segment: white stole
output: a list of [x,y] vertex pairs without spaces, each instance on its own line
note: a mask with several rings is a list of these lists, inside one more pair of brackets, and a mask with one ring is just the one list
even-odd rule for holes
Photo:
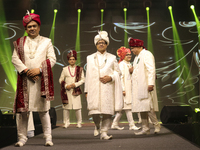
[[148,84],[145,71],[144,59],[144,55],[142,56],[144,50],[143,48],[143,51],[141,51],[137,58],[136,62],[137,70],[136,74],[137,78],[138,92],[138,98],[139,100],[146,99],[147,99],[149,95],[148,94]]

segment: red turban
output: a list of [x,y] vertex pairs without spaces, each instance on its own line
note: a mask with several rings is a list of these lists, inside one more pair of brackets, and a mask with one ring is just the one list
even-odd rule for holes
[[117,54],[120,58],[119,62],[117,63],[120,63],[125,57],[127,53],[131,53],[130,49],[127,48],[122,46],[123,47],[121,47],[117,50]]
[[131,47],[142,47],[146,49],[143,45],[144,43],[142,40],[138,39],[129,38],[128,40],[130,48]]
[[69,50],[71,51],[67,54],[67,58],[69,61],[70,57],[74,57],[76,61],[77,59],[77,52],[74,50]]
[[28,23],[30,23],[32,21],[36,21],[40,27],[41,23],[40,18],[40,16],[36,14],[32,13],[28,13],[30,12],[28,10],[27,13],[23,18],[23,26],[26,27]]

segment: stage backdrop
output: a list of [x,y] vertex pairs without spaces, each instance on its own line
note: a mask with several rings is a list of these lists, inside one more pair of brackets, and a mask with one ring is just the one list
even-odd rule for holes
[[[172,29],[172,24],[169,11],[163,4],[161,9],[157,7],[158,4],[150,9],[150,23],[148,26],[147,21],[146,12],[142,5],[138,2],[139,7],[135,8],[130,1],[130,8],[132,5],[132,9],[128,9],[127,16],[127,25],[125,30],[124,18],[122,8],[112,1],[109,1],[108,5],[110,8],[105,9],[104,13],[103,30],[108,31],[110,42],[107,51],[115,55],[118,48],[124,45],[124,32],[127,32],[128,36],[144,40],[144,44],[147,49],[148,35],[151,35],[152,45],[152,49],[151,50],[155,57],[157,80],[156,78],[159,108],[160,112],[164,105],[190,105],[193,109],[199,106],[199,57],[200,51],[198,48],[198,36],[195,19],[190,13],[190,16],[180,17],[181,11],[175,11],[174,15],[177,32],[179,36],[179,40],[173,41],[174,33]],[[69,6],[64,3],[69,9],[64,9],[62,2],[56,17],[54,32],[54,46],[57,59],[57,62],[53,69],[54,75],[55,100],[51,102],[51,106],[56,108],[58,122],[62,123],[62,108],[60,94],[60,85],[58,81],[63,67],[68,65],[67,58],[67,51],[75,49],[77,30],[77,12],[74,7],[74,3],[70,1]],[[91,54],[97,51],[94,42],[94,37],[101,28],[101,22],[100,11],[94,2],[84,4],[84,8],[81,13],[80,30],[80,53],[81,57],[79,66],[86,68],[86,57]],[[0,22],[1,31],[8,32],[8,35],[1,35],[1,43],[8,43],[6,46],[11,48],[6,50],[13,51],[13,41],[24,35],[24,29],[22,25],[22,16],[26,14],[26,9],[30,8],[28,3],[22,6],[16,2],[18,7],[12,10],[13,6],[8,6],[8,1],[4,1],[4,6],[5,20]],[[6,56],[0,54],[1,61],[0,68],[0,109],[4,112],[8,110],[12,110],[15,94],[13,87],[4,68],[5,64],[11,62],[11,55]],[[40,35],[49,37],[51,30],[54,15],[51,7],[52,5],[46,1],[42,2],[36,1],[38,7],[35,13],[40,14],[42,23],[41,28]],[[82,95],[82,113],[84,122],[88,122],[92,120],[88,115],[87,104],[84,93]],[[72,122],[76,121],[75,112],[72,111],[70,115]],[[182,46],[182,48],[175,52],[174,45],[178,44]],[[10,70],[10,74],[16,74],[16,70]],[[148,34],[148,29],[149,25],[151,30],[150,34]],[[122,121],[127,119],[124,114]],[[137,119],[137,115],[135,113],[133,118]],[[116,4],[114,8],[110,6]],[[84,90],[84,84],[81,89]],[[158,112],[158,119],[160,115]],[[87,4],[89,9],[87,9]],[[192,11],[188,9],[187,11]],[[132,62],[134,57],[133,55]]]

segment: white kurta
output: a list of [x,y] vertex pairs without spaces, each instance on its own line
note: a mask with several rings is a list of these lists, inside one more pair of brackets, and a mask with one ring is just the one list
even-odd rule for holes
[[123,92],[124,90],[126,93],[125,97],[124,95],[123,97],[124,103],[124,108],[123,106],[124,111],[126,109],[131,109],[132,107],[132,90],[131,75],[129,71],[129,67],[130,68],[132,67],[131,63],[124,60],[119,63],[119,67],[122,73],[121,80]]
[[[86,76],[85,87],[85,91],[87,94],[87,101],[88,105],[89,115],[96,114],[107,114],[114,115],[115,109],[115,80],[115,76],[121,77],[121,72],[120,70],[115,56],[109,53],[105,52],[102,55],[99,51],[95,53],[87,57],[87,67]],[[99,79],[100,77],[104,77],[106,75],[111,76],[112,80],[112,81],[105,84],[101,83]],[[123,105],[122,98],[121,100],[121,101]]]
[[[85,80],[84,77],[84,73],[82,69],[81,77],[80,81],[76,82],[75,83],[75,79],[76,75],[74,75],[75,71],[75,69],[76,65],[72,67],[72,66],[68,65],[70,66],[64,67],[59,80],[60,84],[63,81],[67,82],[66,83],[65,88],[66,88],[68,84],[69,85],[74,83],[75,85],[75,87],[77,87],[83,84]],[[68,104],[65,106],[63,106],[63,109],[81,109],[82,107],[81,103],[81,99],[80,95],[76,96],[72,95],[73,91],[73,89],[68,90],[66,89],[66,91],[68,99]],[[70,68],[70,73],[68,68],[68,67]],[[71,76],[70,74],[71,71]]]
[[[56,62],[56,57],[55,55],[53,46],[51,42],[51,39],[38,35],[36,38],[32,39],[28,37],[26,39],[24,46],[24,50],[25,64],[23,64],[21,60],[19,58],[17,53],[15,49],[14,50],[12,58],[12,62],[18,72],[21,73],[24,69],[28,68],[29,69],[39,68],[41,67],[41,63],[49,58],[51,65],[52,68]],[[34,82],[29,79],[27,79],[27,83],[29,98],[29,111],[46,111],[50,109],[50,101],[46,101],[44,97],[43,99],[41,96],[41,76],[38,81]],[[31,50],[36,53],[33,55],[36,56],[32,59],[29,58]]]
[[[132,75],[132,91],[133,101],[132,106],[133,104],[132,111],[135,112],[143,112],[150,111],[152,108],[154,111],[158,111],[158,105],[156,88],[155,79],[156,79],[155,74],[156,76],[155,67],[155,62],[154,57],[150,51],[143,49],[139,54],[139,55],[135,57],[133,64],[134,69]],[[154,89],[152,92],[148,92],[148,85],[154,85]]]

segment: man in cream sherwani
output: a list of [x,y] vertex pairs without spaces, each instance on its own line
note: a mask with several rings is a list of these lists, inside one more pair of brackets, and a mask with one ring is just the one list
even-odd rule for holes
[[158,133],[160,130],[160,125],[157,119],[155,112],[158,111],[158,104],[157,97],[155,80],[156,78],[155,66],[155,62],[154,57],[151,52],[145,49],[143,45],[143,41],[138,39],[129,38],[129,45],[131,48],[131,50],[136,57],[135,58],[133,62],[133,71],[131,68],[130,71],[132,74],[132,89],[133,95],[132,93],[133,99],[133,103],[132,111],[135,112],[140,112],[142,121],[142,131],[134,134],[138,135],[145,134],[149,134],[150,132],[149,124],[148,119],[148,115],[154,125],[155,129],[154,133]]
[[[115,56],[111,54],[106,51],[107,47],[109,44],[109,40],[108,35],[106,31],[100,31],[98,35],[95,36],[94,41],[95,46],[96,44],[97,52],[92,54],[87,57],[87,66],[85,86],[85,92],[86,94],[89,113],[89,115],[92,115],[93,119],[94,122],[97,130],[94,131],[94,136],[97,136],[101,132],[100,139],[104,139],[108,140],[112,138],[112,135],[110,136],[107,135],[107,132],[110,127],[111,123],[111,116],[115,114],[113,113],[116,111],[121,111],[123,106],[122,95],[122,89],[121,85],[120,80],[121,73]],[[102,115],[102,124],[100,128],[100,125],[100,115]]]
[[52,74],[51,67],[53,67],[56,62],[56,58],[53,46],[50,39],[39,35],[41,22],[40,21],[40,16],[36,14],[30,13],[28,12],[26,16],[24,16],[23,20],[23,24],[28,35],[27,37],[22,37],[18,39],[18,40],[14,42],[14,47],[15,47],[12,58],[12,62],[16,69],[18,73],[18,77],[16,95],[14,106],[14,111],[17,115],[16,120],[17,124],[18,142],[14,145],[21,147],[26,143],[27,139],[27,127],[29,115],[30,111],[35,112],[37,111],[39,114],[43,129],[45,141],[45,146],[53,146],[51,131],[51,125],[49,113],[50,105],[50,101],[54,99],[53,78]]

